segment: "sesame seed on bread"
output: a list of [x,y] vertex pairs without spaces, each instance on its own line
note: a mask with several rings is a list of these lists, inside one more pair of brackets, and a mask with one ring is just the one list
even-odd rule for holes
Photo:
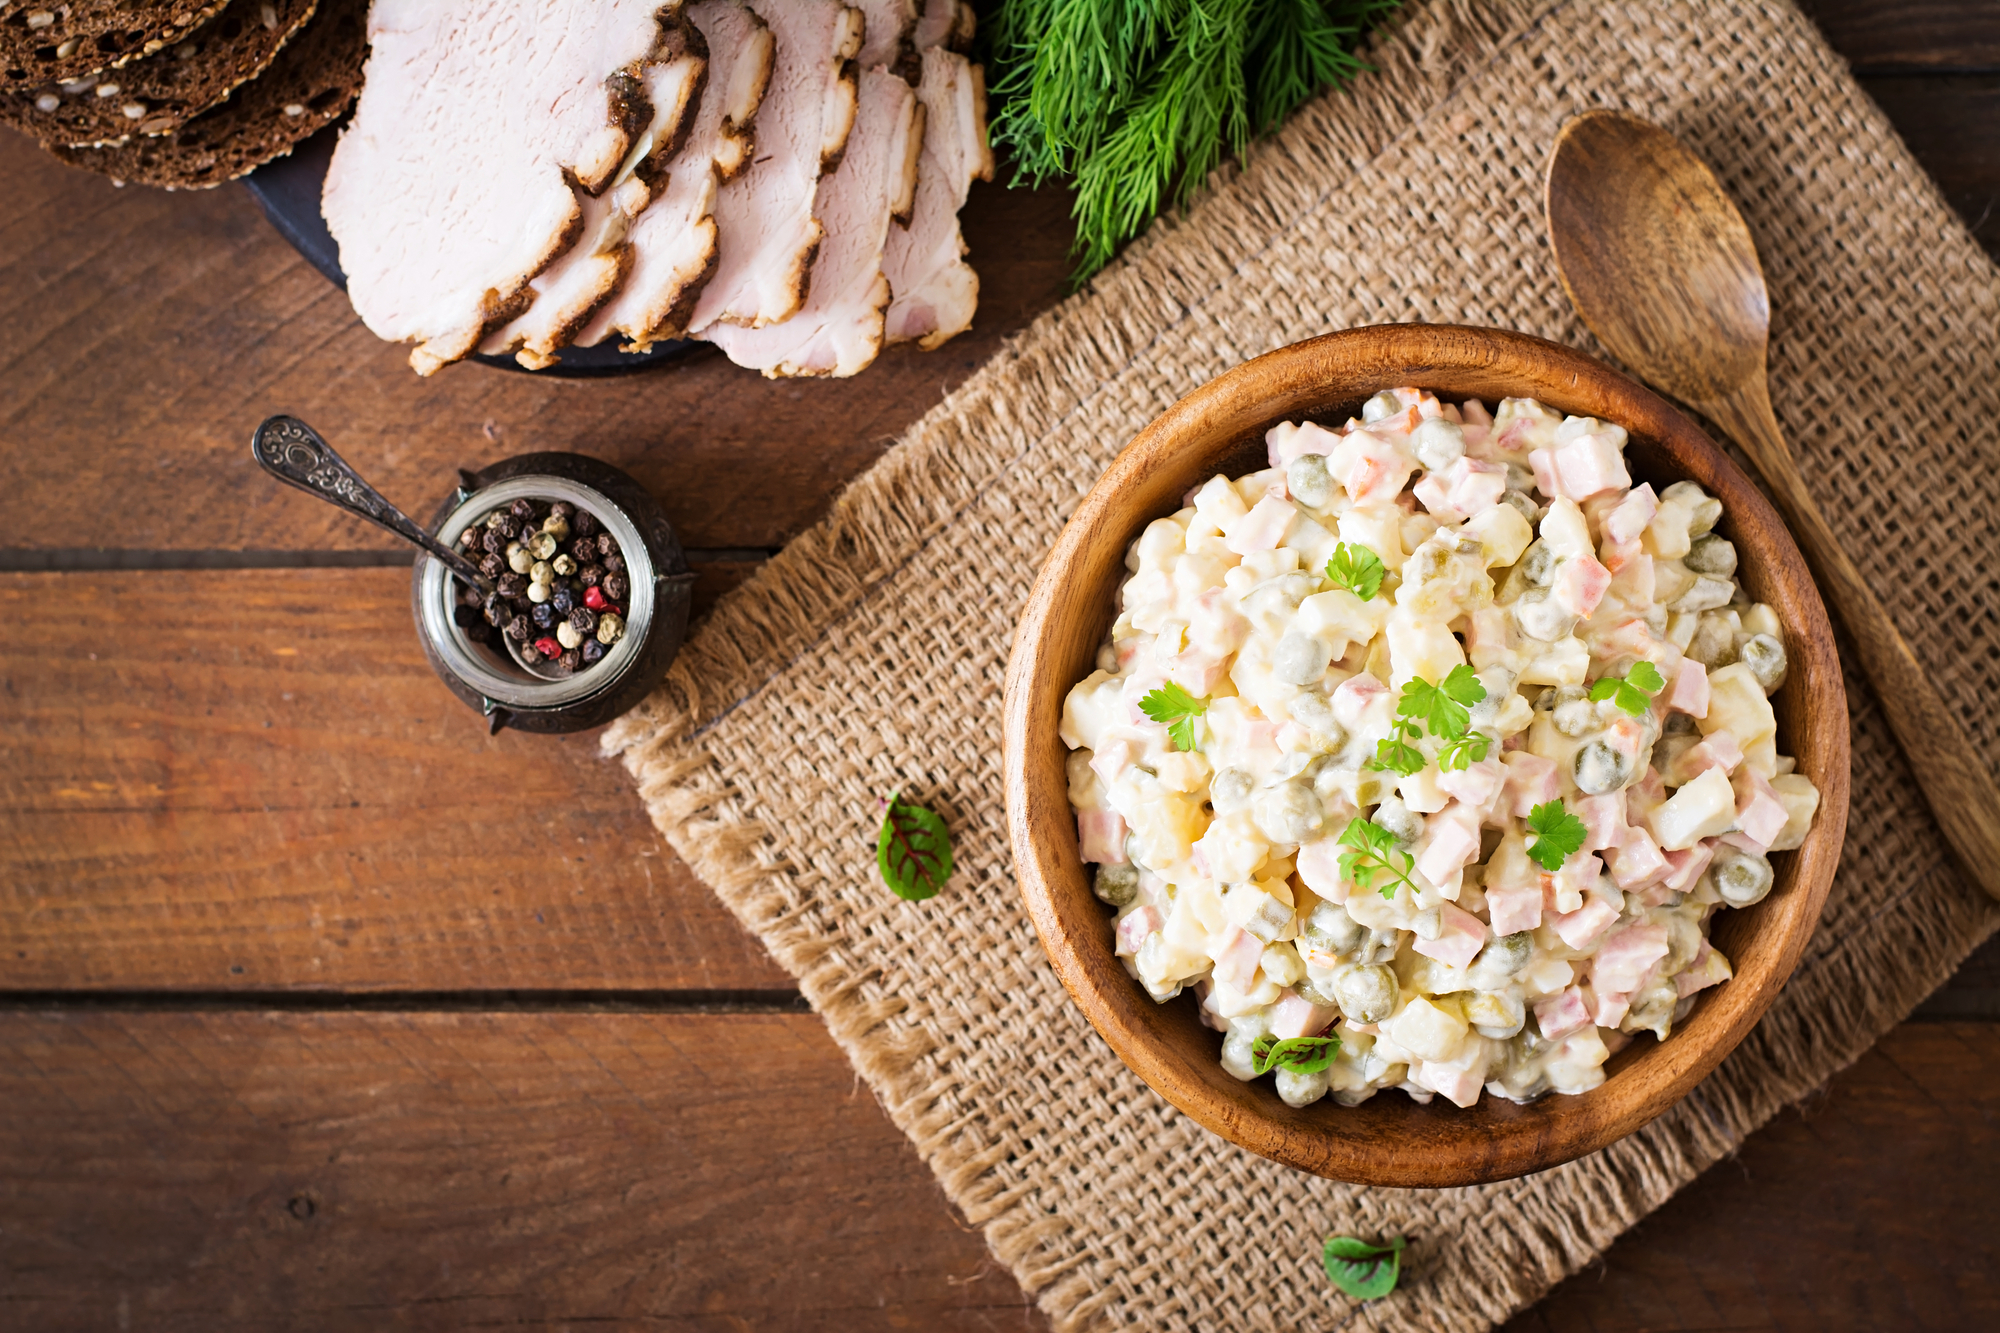
[[0,82],[9,88],[75,80],[158,53],[196,31],[222,9],[224,0],[0,0]]
[[261,73],[311,17],[319,0],[232,0],[215,19],[166,49],[117,69],[67,82],[0,88],[0,119],[51,144],[78,147],[117,144],[135,135],[154,136],[165,134],[226,99],[236,88]]
[[273,158],[287,154],[299,142],[343,115],[360,87],[366,44],[367,0],[320,0],[318,12],[260,76],[242,85],[224,102],[161,137],[134,137],[117,146],[49,149],[55,156],[72,165],[123,181],[173,188],[208,188],[242,175]]

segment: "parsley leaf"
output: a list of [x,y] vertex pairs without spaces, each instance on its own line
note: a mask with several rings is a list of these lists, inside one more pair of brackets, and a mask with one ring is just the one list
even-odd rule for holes
[[1338,1034],[1330,1032],[1319,1036],[1303,1036],[1280,1040],[1274,1034],[1266,1033],[1254,1042],[1252,1052],[1252,1069],[1258,1076],[1282,1067],[1301,1073],[1314,1073],[1329,1068],[1342,1048]]
[[1194,720],[1206,713],[1206,699],[1198,699],[1176,683],[1170,682],[1142,697],[1138,704],[1148,718],[1167,725],[1172,742],[1178,751],[1193,751],[1196,747]]
[[877,867],[886,885],[899,897],[909,901],[922,901],[935,896],[953,871],[953,860],[950,834],[942,818],[929,809],[905,800],[895,791],[887,798],[884,818],[878,834]]
[[1650,705],[1650,697],[1664,687],[1665,680],[1655,665],[1649,661],[1640,661],[1633,665],[1622,680],[1609,676],[1601,678],[1592,686],[1589,697],[1592,702],[1600,702],[1611,698],[1620,709],[1633,716],[1643,714]]
[[1391,1237],[1386,1245],[1374,1245],[1353,1237],[1334,1236],[1327,1239],[1323,1253],[1323,1266],[1330,1281],[1345,1294],[1357,1300],[1371,1300],[1386,1296],[1395,1288],[1400,1276],[1401,1255],[1407,1243],[1402,1236]]
[[1417,677],[1406,683],[1398,703],[1397,716],[1423,720],[1428,727],[1432,736],[1441,740],[1454,740],[1464,735],[1469,725],[1469,707],[1486,699],[1486,689],[1469,666],[1461,663],[1450,671],[1439,685]]
[[1393,900],[1398,884],[1408,886],[1414,894],[1418,888],[1409,875],[1414,866],[1414,858],[1399,847],[1393,833],[1366,819],[1357,817],[1350,821],[1337,840],[1337,845],[1350,849],[1339,856],[1338,865],[1342,877],[1365,890],[1373,887],[1373,880],[1377,873],[1386,872],[1391,879],[1379,891],[1384,898]]
[[1338,588],[1350,592],[1364,602],[1371,600],[1379,593],[1385,570],[1382,561],[1372,549],[1360,544],[1339,543],[1325,568],[1325,577]]
[[1439,752],[1437,761],[1441,772],[1463,771],[1472,763],[1483,761],[1489,753],[1491,738],[1482,733],[1470,732],[1449,742]]
[[1392,735],[1379,741],[1375,757],[1369,761],[1372,767],[1395,772],[1402,776],[1409,776],[1422,770],[1426,765],[1425,755],[1411,743],[1421,737],[1420,729],[1406,722],[1398,721]]
[[1562,801],[1558,799],[1535,806],[1526,822],[1528,831],[1537,836],[1528,848],[1528,855],[1550,873],[1558,871],[1569,856],[1581,850],[1587,829],[1582,820],[1566,810]]

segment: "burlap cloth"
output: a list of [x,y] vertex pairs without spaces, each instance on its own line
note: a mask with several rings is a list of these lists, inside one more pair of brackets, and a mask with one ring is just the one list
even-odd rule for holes
[[[1304,1176],[1237,1150],[1171,1109],[1120,1063],[1066,1000],[1019,905],[1007,849],[1000,778],[1000,682],[1018,608],[1066,513],[1133,433],[1182,394],[1247,357],[1327,330],[1390,321],[1461,322],[1521,329],[1598,351],[1559,288],[1544,231],[1540,177],[1554,131],[1573,112],[1618,106],[1668,125],[1716,167],[1756,233],[1773,297],[1772,394],[1822,506],[1984,749],[2000,734],[1993,467],[2000,462],[2000,277],[1809,22],[1783,0],[1524,0],[1480,5],[1434,0],[1376,47],[1377,72],[1303,110],[1184,219],[1161,222],[1087,293],[1049,313],[926,417],[813,528],[719,606],[646,708],[610,732],[668,841],[772,949],[956,1203],[1059,1326],[1167,1329],[1483,1328],[1533,1300],[1786,1105],[1850,1062],[1913,1008],[2000,919],[2000,912],[1956,874],[1863,680],[1849,670],[1855,775],[1845,858],[1818,932],[1792,981],[1751,1037],[1674,1111],[1596,1156],[1514,1183],[1447,1191],[1364,1190]],[[892,898],[872,869],[878,798],[897,786],[948,816],[960,867],[942,897],[918,906]],[[1328,1287],[1316,1255],[1326,1233],[1412,1235],[1411,1274],[1391,1298],[1360,1307]]]

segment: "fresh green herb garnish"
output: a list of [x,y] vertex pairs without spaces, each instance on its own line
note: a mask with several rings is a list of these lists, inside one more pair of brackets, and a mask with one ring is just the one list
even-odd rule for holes
[[886,798],[884,817],[878,834],[877,867],[886,885],[900,898],[919,902],[935,896],[953,871],[953,860],[950,834],[942,818],[929,809],[902,799],[898,791]]
[[1393,834],[1369,820],[1357,817],[1350,821],[1337,840],[1337,845],[1348,849],[1338,859],[1340,873],[1346,879],[1364,889],[1372,888],[1375,874],[1385,872],[1391,879],[1378,891],[1386,899],[1393,899],[1398,885],[1408,886],[1414,894],[1419,889],[1408,873],[1414,868],[1414,858],[1400,848]]
[[1167,725],[1170,737],[1177,751],[1190,751],[1196,748],[1194,721],[1206,712],[1206,699],[1198,699],[1176,683],[1169,682],[1142,697],[1139,703],[1141,710],[1153,721]]
[[1437,756],[1441,771],[1459,771],[1486,758],[1492,738],[1469,730],[1469,707],[1486,699],[1486,689],[1469,666],[1460,663],[1438,685],[1418,677],[1406,683],[1399,699],[1392,735],[1378,743],[1377,755],[1370,764],[1408,777],[1424,768],[1426,760],[1415,744],[1427,726],[1432,737],[1445,743]]
[[1356,1300],[1371,1300],[1386,1296],[1395,1288],[1399,1279],[1401,1255],[1408,1242],[1401,1236],[1391,1237],[1386,1245],[1374,1245],[1353,1237],[1333,1236],[1326,1241],[1323,1256],[1323,1265],[1329,1279],[1342,1292]]
[[1185,204],[1229,151],[1242,156],[1252,133],[1273,130],[1300,102],[1364,68],[1352,52],[1363,33],[1397,8],[1397,0],[1006,0],[987,22],[989,85],[995,110],[990,140],[1016,162],[1013,185],[1070,177],[1076,188],[1075,280],[1079,284],[1107,263],[1121,244],[1144,228],[1170,195]]
[[1566,811],[1563,802],[1559,799],[1537,805],[1532,810],[1526,824],[1528,831],[1536,836],[1527,849],[1528,855],[1549,872],[1557,872],[1568,857],[1581,849],[1587,832],[1586,826],[1579,817]]
[[1261,1075],[1279,1068],[1287,1068],[1299,1073],[1316,1073],[1328,1068],[1335,1060],[1342,1045],[1337,1033],[1281,1039],[1267,1032],[1253,1043],[1252,1064],[1254,1073]]
[[1633,665],[1622,680],[1609,676],[1601,678],[1592,686],[1589,697],[1592,702],[1600,702],[1611,698],[1620,709],[1633,716],[1641,715],[1650,705],[1650,697],[1664,687],[1665,680],[1655,665],[1649,661],[1640,661]]
[[1365,545],[1340,543],[1325,567],[1325,577],[1338,588],[1349,592],[1365,602],[1373,599],[1379,592],[1385,571],[1384,565],[1378,555]]

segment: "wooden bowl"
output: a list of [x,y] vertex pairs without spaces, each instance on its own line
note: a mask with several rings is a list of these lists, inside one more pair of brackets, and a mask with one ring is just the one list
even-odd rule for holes
[[[1577,351],[1517,333],[1475,328],[1402,325],[1349,330],[1279,349],[1228,372],[1185,397],[1133,439],[1072,515],[1035,582],[1016,636],[1005,682],[1004,775],[1011,843],[1022,892],[1044,947],[1071,996],[1118,1056],[1172,1104],[1233,1143],[1296,1168],[1348,1182],[1442,1188],[1498,1180],[1555,1166],[1613,1142],[1661,1114],[1721,1061],[1772,1003],[1813,931],[1839,859],[1846,819],[1849,772],[1848,714],[1827,614],[1801,555],[1773,509],[1744,474],[1683,414],[1646,389]],[[1089,890],[1067,794],[1059,719],[1066,693],[1088,673],[1112,621],[1126,548],[1150,520],[1180,510],[1185,492],[1216,473],[1235,476],[1267,466],[1263,433],[1280,420],[1345,421],[1376,390],[1414,384],[1448,399],[1531,396],[1561,411],[1617,422],[1629,431],[1628,461],[1636,481],[1695,480],[1726,505],[1721,529],[1740,549],[1740,577],[1755,598],[1773,605],[1787,630],[1790,677],[1775,697],[1779,743],[1823,794],[1814,828],[1801,848],[1774,856],[1776,888],[1760,905],[1714,916],[1713,940],[1735,965],[1734,979],[1710,991],[1664,1044],[1643,1035],[1609,1061],[1607,1083],[1588,1093],[1516,1105],[1487,1094],[1471,1110],[1386,1091],[1351,1109],[1327,1099],[1297,1110],[1279,1100],[1268,1077],[1244,1084],[1219,1066],[1220,1035],[1200,1024],[1191,991],[1165,1006],[1154,1003],[1114,957],[1110,916]]]

